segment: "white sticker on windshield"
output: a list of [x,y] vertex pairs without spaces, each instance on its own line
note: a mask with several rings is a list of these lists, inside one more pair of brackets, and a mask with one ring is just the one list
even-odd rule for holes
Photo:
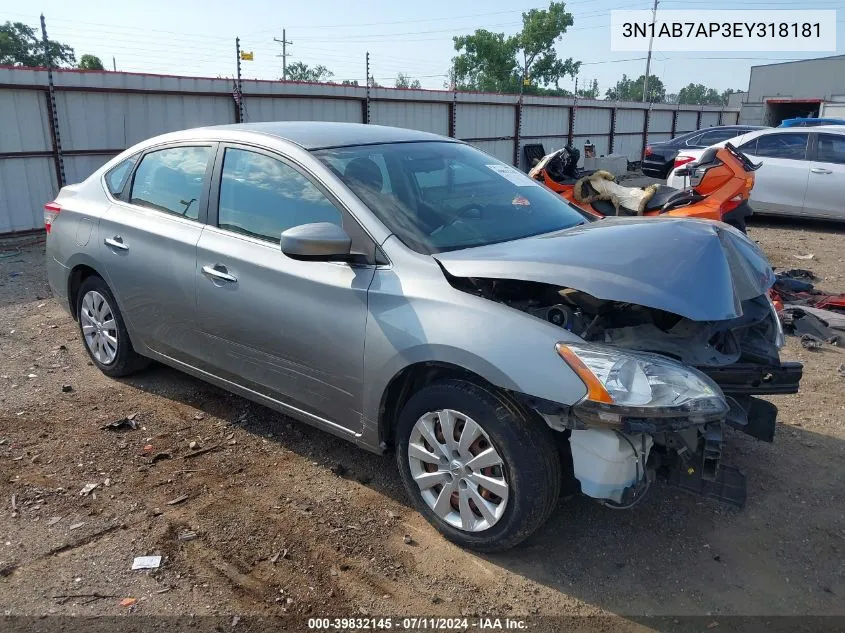
[[521,172],[509,166],[497,164],[487,164],[486,167],[488,168],[517,186],[523,187],[532,186],[539,186],[537,182],[533,180]]

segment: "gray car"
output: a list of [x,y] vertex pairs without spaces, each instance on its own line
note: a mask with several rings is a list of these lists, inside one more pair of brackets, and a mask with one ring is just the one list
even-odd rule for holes
[[777,409],[754,395],[797,392],[802,365],[779,362],[782,332],[767,292],[774,275],[760,250],[743,235],[723,224],[692,220],[624,218],[592,222],[552,192],[520,172],[462,142],[422,132],[367,125],[307,122],[249,124],[203,128],[162,135],[126,150],[80,184],[68,186],[45,209],[48,278],[53,291],[78,321],[83,342],[94,364],[108,376],[124,376],[157,360],[377,452],[394,451],[400,475],[417,508],[449,540],[484,552],[509,548],[532,534],[551,515],[563,488],[575,489],[613,508],[632,507],[644,497],[657,473],[684,489],[741,504],[745,495],[744,477],[720,459],[727,425],[771,442]]

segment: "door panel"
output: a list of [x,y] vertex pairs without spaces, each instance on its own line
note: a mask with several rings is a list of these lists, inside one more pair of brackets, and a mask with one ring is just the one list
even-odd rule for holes
[[99,223],[99,246],[109,286],[117,298],[124,317],[128,322],[133,339],[154,350],[182,360],[190,355],[190,332],[194,329],[196,246],[204,225],[186,220],[168,217],[153,211],[135,208],[121,203],[111,205]]
[[809,163],[809,180],[805,203],[804,213],[809,216],[831,219],[845,220],[845,135],[819,134],[816,141],[815,159]]
[[809,163],[806,159],[809,134],[805,132],[763,134],[740,148],[755,162],[762,162],[762,167],[754,173],[755,183],[750,195],[751,206],[757,211],[764,213],[799,215],[803,212],[804,202],[809,176]]
[[288,405],[311,421],[359,434],[362,423],[361,415],[364,339],[367,316],[367,291],[376,270],[372,265],[354,266],[343,262],[297,261],[281,253],[280,233],[291,227],[319,221],[340,224],[352,237],[353,251],[374,253],[375,245],[342,207],[289,160],[268,152],[227,145],[217,159],[209,216],[213,219],[200,238],[197,254],[197,319],[203,340],[200,350],[202,368]]
[[[278,245],[207,226],[200,239],[197,251],[197,318],[202,331],[201,366],[209,371],[309,413],[341,425],[356,433],[360,431],[364,341],[367,312],[367,290],[374,276],[375,267],[355,267],[342,263],[297,261],[283,255]],[[232,277],[235,281],[220,278],[202,270],[206,265]]]
[[207,186],[215,145],[166,148],[147,153],[141,159],[126,192],[131,202],[114,201],[99,223],[98,241],[107,280],[128,323],[134,342],[182,361],[191,362],[196,341],[195,320],[196,246],[204,226],[200,219],[207,197]]
[[798,215],[802,213],[809,174],[809,164],[805,161],[791,160],[748,155],[753,162],[763,162],[763,166],[754,173],[755,183],[750,195],[750,202],[753,210],[768,213]]

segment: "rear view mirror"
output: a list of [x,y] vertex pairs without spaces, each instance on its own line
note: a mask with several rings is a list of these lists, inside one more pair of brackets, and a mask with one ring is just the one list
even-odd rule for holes
[[284,254],[292,259],[326,261],[347,261],[350,257],[351,239],[343,228],[331,223],[324,222],[299,225],[286,230],[281,235],[281,249]]

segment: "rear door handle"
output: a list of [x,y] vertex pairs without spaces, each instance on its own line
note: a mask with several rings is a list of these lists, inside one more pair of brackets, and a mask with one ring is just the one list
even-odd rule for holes
[[238,278],[233,275],[229,274],[226,268],[219,264],[213,265],[206,265],[202,267],[203,273],[215,279],[232,283],[236,283]]
[[111,247],[121,250],[128,250],[129,248],[125,243],[124,245],[123,239],[120,235],[116,235],[115,237],[109,238],[104,239],[104,244]]
[[811,173],[818,174],[831,174],[833,170],[830,170],[822,168],[811,168]]

